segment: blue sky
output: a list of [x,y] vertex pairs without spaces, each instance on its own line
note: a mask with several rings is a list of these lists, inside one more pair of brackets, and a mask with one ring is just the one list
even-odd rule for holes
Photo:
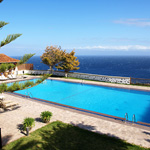
[[10,22],[0,31],[0,40],[3,40],[8,34],[17,33],[22,33],[22,36],[17,39],[11,43],[1,48],[0,53],[4,53],[10,56],[17,56],[22,55],[26,53],[36,53],[36,55],[40,55],[45,51],[46,46],[55,45],[60,46],[68,51],[75,49],[77,55],[150,55],[150,10],[149,8],[150,4],[149,0],[78,0],[73,1],[69,0],[42,0],[44,1],[36,0],[27,0],[23,1],[19,0],[4,0],[0,5],[0,21]]

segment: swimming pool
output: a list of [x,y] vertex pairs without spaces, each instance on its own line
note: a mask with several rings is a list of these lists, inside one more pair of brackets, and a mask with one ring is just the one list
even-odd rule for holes
[[17,91],[15,93],[23,94],[24,96],[27,91],[32,93],[33,97],[62,104],[88,110],[106,114],[124,118],[125,117],[125,113],[128,113],[128,119],[132,121],[132,117],[135,113],[136,121],[147,122],[145,123],[150,123],[150,93],[145,91],[141,91],[125,89],[118,89],[120,88],[107,87],[99,86],[84,84],[67,82],[47,79],[45,83],[36,86],[28,89]]

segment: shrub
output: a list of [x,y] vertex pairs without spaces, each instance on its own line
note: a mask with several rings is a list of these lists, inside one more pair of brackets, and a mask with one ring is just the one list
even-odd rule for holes
[[34,82],[32,81],[27,81],[23,84],[26,84],[23,86],[27,87],[35,85],[34,84]]
[[35,83],[38,84],[42,82],[42,81],[43,80],[39,79],[38,80],[37,79]]
[[14,82],[11,86],[8,87],[7,91],[11,92],[19,90],[21,90],[21,86],[18,82]]
[[40,113],[42,114],[40,115],[42,120],[43,120],[44,124],[45,123],[49,122],[52,115],[52,112],[46,111]]
[[0,93],[3,93],[1,92],[7,91],[7,84],[6,83],[2,83],[1,85],[0,83]]
[[48,75],[44,75],[41,79],[38,79],[35,83],[32,81],[26,81],[25,83],[21,83],[17,82],[13,83],[11,86],[7,87],[7,83],[6,85],[5,83],[0,85],[0,93],[1,93],[5,91],[14,92],[12,91],[22,90],[26,88],[27,87],[28,87],[38,84],[42,82],[50,76],[52,75],[46,74]]
[[5,72],[7,69],[7,64],[1,64],[0,67],[0,72]]
[[24,83],[20,83],[20,90],[22,90],[26,88]]
[[13,86],[9,86],[7,90],[7,91],[12,92],[14,91],[14,87]]
[[21,88],[20,84],[18,82],[14,82],[12,85],[13,88],[16,92],[16,90],[20,90]]
[[52,75],[53,74],[44,74],[42,78],[41,77],[42,81],[43,81]]
[[32,118],[28,117],[24,119],[23,124],[23,130],[25,131],[28,126],[30,131],[32,127],[35,126],[35,120]]

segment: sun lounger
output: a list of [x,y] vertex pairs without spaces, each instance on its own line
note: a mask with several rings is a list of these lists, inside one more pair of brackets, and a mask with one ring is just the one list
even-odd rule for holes
[[15,75],[14,73],[12,76],[13,79],[16,79],[17,77],[16,73]]
[[[6,104],[8,103],[11,103],[13,101],[8,100],[6,100],[4,101],[2,102]],[[1,101],[0,100],[0,102],[1,102]]]
[[5,110],[12,108],[10,109],[12,109],[19,105],[19,104],[13,101],[0,101],[0,107],[4,109]]
[[0,76],[0,81],[3,81],[9,79],[3,75]]
[[8,75],[9,80],[10,79],[13,79],[12,75]]
[[5,96],[4,95],[0,95],[0,100],[6,99],[5,98]]
[[7,76],[9,77],[7,78],[12,79],[16,79],[18,77],[14,74],[11,74]]

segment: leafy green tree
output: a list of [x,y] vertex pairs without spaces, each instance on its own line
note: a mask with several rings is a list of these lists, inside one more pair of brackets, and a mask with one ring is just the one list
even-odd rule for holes
[[15,68],[15,65],[13,63],[9,63],[7,67],[8,70],[10,71]]
[[80,63],[78,59],[76,59],[78,58],[74,56],[75,54],[74,50],[69,53],[67,53],[65,52],[62,56],[60,63],[59,62],[58,66],[56,66],[57,69],[64,70],[66,73],[66,77],[68,72],[73,70],[77,70],[80,68],[78,67]]
[[3,64],[0,65],[0,72],[3,73],[8,69],[8,65],[3,63]]
[[61,47],[53,46],[48,46],[47,48],[46,46],[45,53],[43,53],[42,57],[41,55],[42,62],[50,67],[51,72],[51,74],[53,69],[56,65],[57,64],[61,61],[61,58],[64,52],[65,51],[61,50]]

